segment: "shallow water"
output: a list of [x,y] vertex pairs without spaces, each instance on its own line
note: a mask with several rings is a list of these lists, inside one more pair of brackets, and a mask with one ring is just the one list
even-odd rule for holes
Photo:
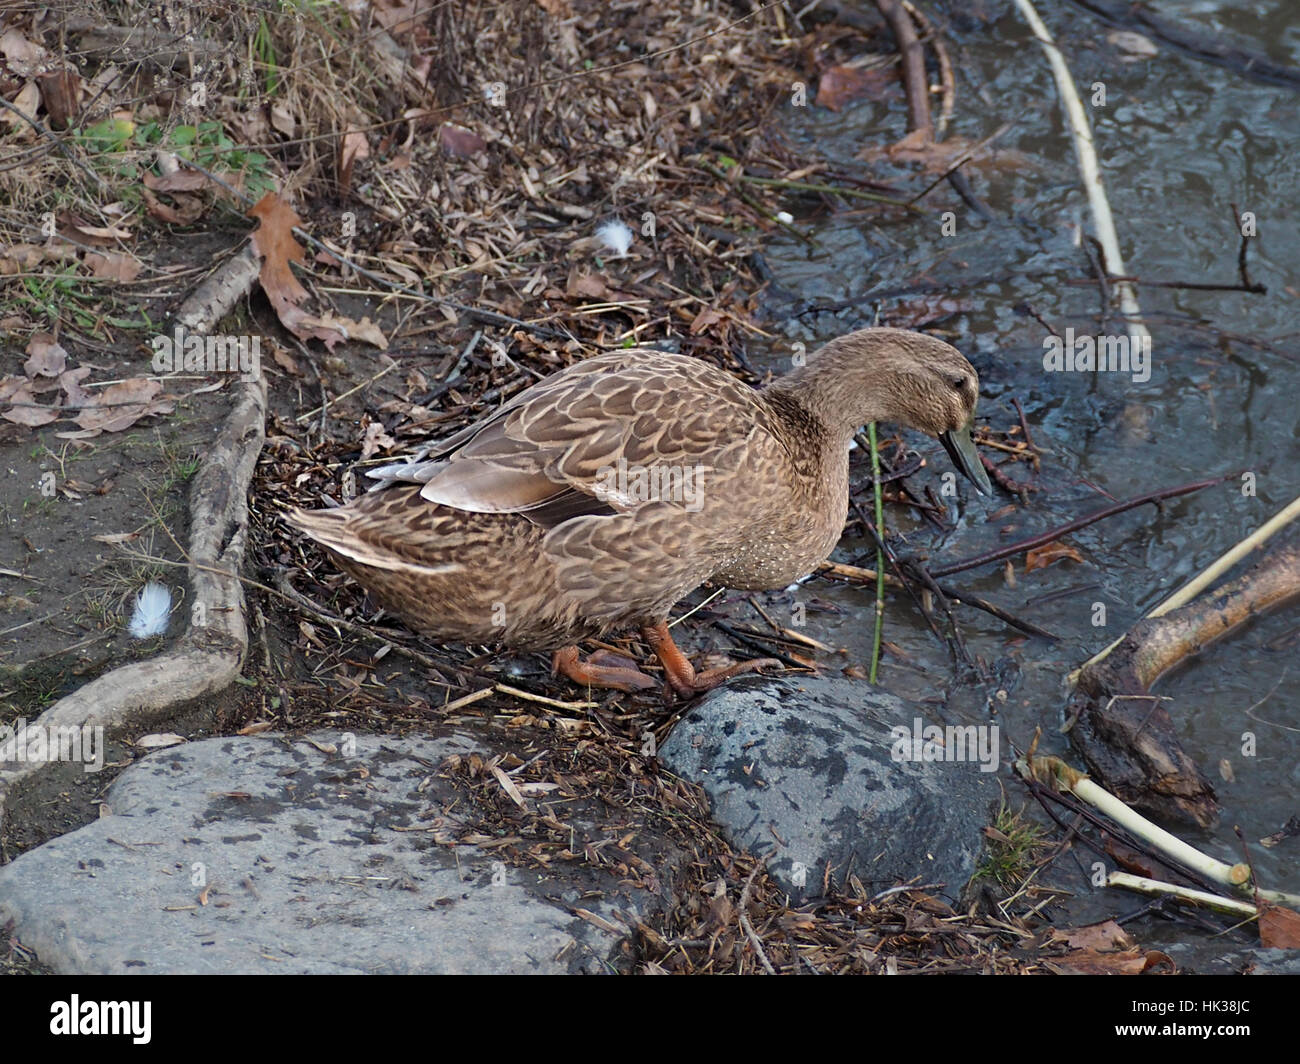
[[[1257,495],[1244,496],[1240,480],[1107,520],[1066,538],[1085,558],[1026,574],[1021,555],[1011,589],[999,563],[954,576],[951,581],[1061,635],[1058,645],[1022,638],[985,614],[957,606],[971,652],[998,664],[1008,700],[994,706],[1006,740],[1024,745],[1041,724],[1044,749],[1080,763],[1059,730],[1065,699],[1062,677],[1300,493],[1300,314],[1300,171],[1296,142],[1300,96],[1160,47],[1156,57],[1133,62],[1106,40],[1107,28],[1067,3],[1043,3],[1039,12],[1057,38],[1082,92],[1103,81],[1109,105],[1089,113],[1128,272],[1147,279],[1236,283],[1238,238],[1229,203],[1258,216],[1259,239],[1250,244],[1250,270],[1268,295],[1142,288],[1139,299],[1153,339],[1150,379],[1119,373],[1047,373],[1043,367],[1044,326],[1012,309],[1025,302],[1059,331],[1099,332],[1097,286],[1065,283],[1092,276],[1075,227],[1092,227],[1048,65],[1018,18],[950,24],[948,34],[960,94],[949,134],[980,140],[1008,121],[1002,165],[972,171],[973,186],[999,218],[984,222],[942,184],[923,201],[934,214],[882,222],[874,212],[852,211],[798,216],[817,247],[780,237],[767,248],[776,282],[798,300],[834,301],[933,280],[970,309],[933,326],[970,356],[982,376],[981,418],[1004,430],[1017,421],[1010,397],[1020,398],[1037,444],[1049,450],[1028,505],[990,522],[1009,498],[979,499],[963,481],[955,531],[942,536],[897,506],[885,515],[892,532],[906,531],[910,547],[955,560],[1059,525],[1108,503],[1089,483],[1118,498],[1242,469],[1255,473]],[[1156,686],[1175,699],[1172,710],[1186,749],[1215,782],[1223,808],[1222,826],[1206,834],[1178,827],[1183,836],[1231,862],[1240,858],[1231,826],[1241,824],[1264,883],[1300,892],[1300,838],[1268,850],[1252,844],[1300,812],[1300,615],[1294,609],[1263,619]],[[860,101],[838,114],[816,107],[792,111],[789,138],[862,173],[858,149],[898,139],[906,129],[902,91],[884,102]],[[889,595],[885,633],[911,660],[886,655],[880,680],[899,694],[932,699],[955,683],[951,660],[903,592]],[[1168,16],[1209,29],[1231,25],[1240,44],[1300,66],[1300,21],[1288,18],[1286,2],[1233,3],[1161,4]],[[810,610],[808,632],[870,660],[872,593],[814,580],[806,590],[847,610],[838,618]],[[791,304],[776,297],[770,305],[784,339],[767,348],[766,363],[781,370],[792,341],[814,342],[873,322],[873,300],[853,310],[790,318]],[[930,462],[914,486],[951,467],[939,446],[908,435]],[[1091,900],[1095,912],[1129,911],[1141,902],[1111,894]],[[956,235],[942,236],[938,211],[956,212]],[[1258,757],[1242,757],[1242,733],[1257,735]],[[1107,626],[1092,626],[1095,603],[1106,604]],[[898,182],[910,197],[933,178]],[[1160,926],[1146,923],[1140,934],[1159,942]],[[1230,762],[1236,782],[1219,777],[1223,761]],[[1123,325],[1113,316],[1106,331],[1122,335]],[[1007,793],[1018,806],[1024,793],[1012,784]],[[887,309],[916,294],[879,301]],[[851,540],[837,557],[853,560]]]

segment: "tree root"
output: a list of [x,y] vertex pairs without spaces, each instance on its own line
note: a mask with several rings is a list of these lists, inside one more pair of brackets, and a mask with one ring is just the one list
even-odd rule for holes
[[[179,704],[225,689],[240,672],[248,644],[242,585],[239,578],[246,542],[248,514],[247,493],[264,438],[267,386],[260,372],[256,379],[236,382],[234,406],[195,476],[190,496],[189,593],[190,612],[188,628],[172,648],[152,659],[125,665],[93,680],[54,704],[0,747],[0,819],[13,785],[51,765],[51,760],[18,760],[18,743],[27,754],[36,748],[58,757],[58,744],[48,751],[52,729],[119,728],[144,725],[164,719]],[[195,315],[214,320],[197,309],[198,299],[190,299],[175,320],[194,320]],[[48,739],[34,747],[30,740],[37,731]]]

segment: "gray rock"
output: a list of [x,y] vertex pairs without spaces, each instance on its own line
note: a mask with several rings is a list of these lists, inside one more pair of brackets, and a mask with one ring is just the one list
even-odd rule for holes
[[[919,878],[923,884],[944,883],[942,893],[955,900],[975,870],[985,825],[991,822],[1000,793],[994,771],[982,771],[978,761],[894,760],[897,725],[911,736],[915,727],[941,723],[932,707],[911,704],[863,683],[832,677],[806,677],[797,682],[770,678],[740,679],[705,695],[660,748],[660,758],[673,772],[701,783],[709,794],[715,816],[735,846],[768,857],[768,871],[796,898],[821,895],[824,871],[829,861],[831,884],[841,887],[852,873],[872,890]],[[1001,755],[995,746],[987,764],[996,767]],[[984,727],[984,739],[992,743],[996,729]],[[908,757],[927,752],[908,743]]]
[[[608,971],[624,938],[617,923],[654,902],[654,895],[619,887],[613,878],[578,864],[548,877],[503,864],[488,849],[445,845],[464,825],[454,818],[464,803],[437,771],[446,757],[482,747],[458,732],[431,739],[356,736],[354,748],[338,733],[321,733],[312,739],[341,747],[333,756],[308,742],[272,737],[214,739],[159,751],[126,769],[106,796],[112,814],[22,855],[0,870],[0,923],[14,919],[14,936],[59,973],[555,973]],[[570,904],[592,912],[605,928],[573,914]]]

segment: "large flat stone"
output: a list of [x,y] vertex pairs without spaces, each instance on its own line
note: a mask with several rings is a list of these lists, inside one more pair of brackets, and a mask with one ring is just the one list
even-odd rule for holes
[[932,707],[911,704],[859,681],[830,677],[807,677],[796,682],[779,678],[745,678],[706,694],[675,729],[659,752],[670,770],[702,784],[710,796],[714,815],[735,845],[768,858],[768,871],[797,898],[820,895],[827,864],[832,885],[842,886],[851,873],[868,885],[883,888],[919,877],[922,884],[943,883],[941,893],[955,900],[974,872],[981,849],[983,827],[991,822],[999,796],[995,772],[983,771],[978,761],[894,760],[897,746],[893,728],[943,723]]
[[[445,845],[464,825],[456,820],[457,795],[437,770],[446,757],[483,748],[463,733],[436,738],[356,737],[354,750],[331,755],[308,742],[272,737],[212,739],[157,752],[124,771],[106,795],[111,815],[28,852],[0,870],[0,923],[14,919],[14,936],[59,973],[555,973],[608,971],[624,935],[572,914],[578,905],[611,922],[643,907],[654,896],[620,887],[612,879],[577,862],[548,878],[502,863],[474,845]],[[321,745],[340,744],[339,734],[313,735]]]

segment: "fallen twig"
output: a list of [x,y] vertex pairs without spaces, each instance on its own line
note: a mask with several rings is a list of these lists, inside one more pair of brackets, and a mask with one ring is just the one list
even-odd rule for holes
[[[242,563],[247,531],[247,493],[264,435],[266,380],[260,376],[256,380],[238,382],[234,407],[195,477],[192,488],[189,550],[190,624],[172,648],[148,660],[133,662],[106,673],[56,702],[0,750],[0,814],[8,791],[16,782],[43,768],[49,761],[30,757],[29,733],[47,734],[49,728],[121,727],[161,719],[172,706],[224,689],[240,673],[248,641],[242,585],[236,575]],[[12,756],[19,742],[29,753],[25,762]],[[59,756],[56,744],[50,757]]]
[[[1014,0],[1048,58],[1071,133],[1082,181],[1089,203],[1097,235],[1104,252],[1104,271],[1112,276],[1126,273],[1112,214],[1105,192],[1088,119],[1068,68],[1057,46],[1030,0]],[[1125,315],[1128,334],[1135,341],[1149,340],[1149,334],[1141,320],[1141,312],[1133,286],[1125,281],[1115,284],[1121,311]]]
[[1250,79],[1300,90],[1300,70],[1274,61],[1264,53],[1235,47],[1163,18],[1148,6],[1125,0],[1073,0],[1077,5],[1114,25],[1134,27],[1194,58],[1233,70]]
[[[1126,831],[1200,877],[1238,892],[1252,890],[1252,871],[1249,865],[1240,863],[1230,865],[1203,853],[1141,815],[1082,773],[1055,757],[1032,756],[1018,760],[1015,767],[1022,777],[1029,777],[1075,796],[1090,805]],[[1295,904],[1300,898],[1283,892],[1258,890],[1259,897],[1282,904]]]
[[943,594],[954,601],[979,609],[1001,620],[1010,626],[1027,634],[1052,641],[1058,641],[1060,637],[1030,622],[1021,619],[980,597],[944,584],[937,584]]
[[1300,544],[1290,543],[1273,549],[1246,573],[1202,598],[1159,617],[1143,619],[1131,628],[1112,655],[1082,670],[1069,703],[1067,726],[1072,742],[1090,768],[1113,792],[1130,802],[1163,817],[1190,818],[1205,828],[1216,821],[1219,810],[1212,784],[1181,745],[1165,698],[1150,692],[1161,676],[1267,611],[1300,598]]
[[993,550],[977,556],[950,564],[934,571],[933,576],[940,578],[1012,556],[1053,541],[1058,538],[1104,519],[1148,503],[1153,503],[1187,494],[1221,483],[1235,474],[1226,475],[1144,494],[1115,504],[1028,539]]
[[741,894],[738,908],[739,912],[739,923],[748,940],[758,957],[765,971],[772,976],[777,974],[749,920],[746,912],[754,879],[764,865],[760,860],[755,866],[747,879]]
[[917,36],[911,17],[897,0],[876,0],[876,5],[889,24],[895,38],[902,61],[903,76],[907,99],[909,128],[913,131],[925,129],[930,137],[934,133],[928,102],[928,82],[925,69],[924,49]]
[[[1190,581],[1144,615],[1144,620],[1159,617],[1187,603],[1254,550],[1259,549],[1280,530],[1300,517],[1300,496],[1253,533],[1236,544]],[[1082,670],[1100,662],[1122,642],[1122,635],[1068,675],[1067,680],[1071,687],[1075,685]]]
[[937,138],[942,138],[955,108],[956,96],[956,85],[951,62],[941,36],[929,18],[909,0],[901,0],[904,8],[920,27],[926,40],[934,51],[939,68],[941,101],[940,112],[935,128]]

